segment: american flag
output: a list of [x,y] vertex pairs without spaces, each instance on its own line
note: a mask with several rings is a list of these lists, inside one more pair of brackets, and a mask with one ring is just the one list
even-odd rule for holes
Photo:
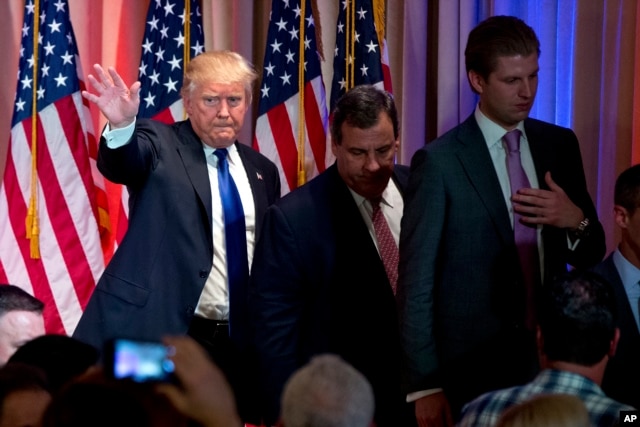
[[[141,83],[139,118],[151,118],[168,124],[185,119],[186,115],[180,96],[184,69],[189,60],[204,51],[204,36],[201,11],[197,0],[183,1],[185,0],[155,0],[150,3],[147,15],[145,31],[143,38],[141,59],[138,78]],[[128,225],[128,193],[121,188],[121,201],[117,215],[115,235],[116,246],[122,241]]]
[[191,59],[204,51],[204,35],[202,25],[202,15],[197,0],[153,0],[149,7],[142,47],[142,52],[138,78],[141,83],[141,102],[138,118],[152,118],[169,124],[186,118],[180,95],[184,67]]
[[[107,201],[102,178],[95,168],[97,145],[91,122],[88,105],[79,92],[84,88],[75,39],[70,20],[67,0],[27,0],[25,7],[17,86],[6,167],[0,192],[0,282],[14,284],[21,287],[45,303],[45,325],[48,333],[72,333],[104,267],[104,260],[100,237],[105,235],[108,222]],[[38,46],[34,52],[34,38]]]
[[[342,0],[337,22],[336,45],[334,52],[334,71],[331,96],[331,110],[335,105],[336,101],[349,89],[359,84],[371,84],[391,92],[391,82],[386,51],[383,37],[379,37],[376,30],[383,30],[384,18],[379,9],[384,10],[384,0]],[[379,43],[379,39],[383,39],[383,44]]]
[[[279,167],[283,194],[287,193],[317,174],[325,170],[331,156],[326,143],[326,133],[328,122],[325,91],[321,73],[320,59],[316,46],[316,29],[311,7],[311,1],[307,0],[303,3],[290,0],[273,0],[265,52],[263,76],[260,89],[259,112],[252,146],[273,161]],[[301,74],[299,66],[304,67]],[[304,54],[301,59],[301,48]]]

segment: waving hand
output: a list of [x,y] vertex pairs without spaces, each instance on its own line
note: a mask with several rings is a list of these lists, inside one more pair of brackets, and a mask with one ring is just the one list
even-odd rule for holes
[[82,91],[82,96],[91,102],[97,105],[109,122],[111,129],[115,129],[125,127],[134,121],[138,111],[140,102],[139,93],[141,84],[137,81],[128,88],[120,76],[113,67],[108,67],[108,75],[100,65],[94,64],[95,76],[89,74],[88,79],[95,92],[94,94],[87,91]]

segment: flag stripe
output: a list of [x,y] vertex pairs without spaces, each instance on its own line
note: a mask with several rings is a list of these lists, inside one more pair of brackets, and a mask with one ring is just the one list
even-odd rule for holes
[[[33,2],[25,2],[24,20],[17,87],[7,159],[0,195],[0,277],[7,282],[22,287],[45,303],[44,317],[47,332],[71,334],[104,268],[105,258],[100,237],[108,238],[108,209],[104,181],[97,171],[96,164],[97,146],[87,104],[79,94],[84,85],[78,76],[82,74],[70,20],[67,0],[40,0],[40,16],[34,16]],[[30,240],[26,238],[25,221],[33,189],[36,203],[34,214],[38,228]],[[40,20],[36,56],[34,51],[34,19]],[[32,141],[33,105],[36,101],[36,140]],[[37,161],[32,165],[32,152]],[[33,182],[32,167],[36,168]],[[32,253],[32,247],[40,250]]]
[[[5,270],[5,275],[8,283],[18,285],[45,303],[44,314],[47,332],[54,333],[65,333],[60,316],[57,310],[47,275],[42,264],[30,258],[30,248],[29,241],[24,238],[25,232],[25,220],[27,212],[27,206],[22,194],[18,194],[20,187],[14,163],[15,159],[8,157],[6,162],[4,179],[3,183],[0,210],[9,213],[8,217],[4,217],[0,229],[2,234],[3,250],[11,246],[12,251],[2,250],[3,266],[11,267],[11,271]],[[12,150],[10,141],[10,152],[13,153],[19,150]],[[10,224],[3,223],[5,218],[9,220]]]
[[[84,235],[99,235],[96,221],[97,209],[89,201],[93,192],[93,183],[85,144],[74,144],[73,141],[83,141],[83,136],[79,121],[59,120],[64,116],[70,115],[76,107],[72,97],[65,97],[43,110],[40,115],[44,126],[46,144],[42,144],[39,153],[44,164],[39,167],[39,172],[44,169],[50,173],[50,177],[42,182],[49,213],[48,217],[52,222],[71,279],[81,306],[85,306],[102,269],[88,261],[87,254],[92,259],[102,258],[101,246],[98,238],[87,242],[80,238]],[[57,148],[55,162],[49,152],[50,148]],[[93,218],[87,222],[87,210],[93,211]],[[84,193],[78,184],[84,183]],[[64,132],[56,131],[56,127]],[[90,276],[85,273],[91,271]]]
[[[317,172],[323,172],[326,167],[325,163],[326,143],[325,130],[327,126],[326,114],[322,118],[318,106],[316,94],[313,83],[321,80],[317,78],[305,85],[305,116],[307,127],[306,131],[309,142],[317,168]],[[324,90],[321,95],[324,97]],[[324,110],[326,111],[326,106]]]
[[272,129],[278,157],[284,173],[289,188],[296,188],[297,184],[297,160],[298,152],[296,144],[296,139],[292,131],[292,126],[296,126],[298,123],[291,123],[291,118],[288,112],[285,104],[278,104],[267,113],[270,125],[270,129]]

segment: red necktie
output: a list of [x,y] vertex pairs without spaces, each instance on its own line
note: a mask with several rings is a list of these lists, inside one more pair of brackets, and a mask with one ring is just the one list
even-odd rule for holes
[[[532,330],[535,328],[535,290],[540,277],[536,227],[527,225],[520,222],[519,215],[514,212],[514,238],[518,253],[522,270],[526,293],[526,326]],[[524,188],[529,188],[530,184],[521,163],[520,150],[520,139],[521,131],[516,129],[506,133],[503,139],[507,146],[507,164],[512,195],[516,194],[519,189]]]
[[381,199],[370,200],[372,207],[372,221],[378,244],[379,252],[386,272],[394,294],[396,290],[398,275],[399,251],[388,224],[380,207]]

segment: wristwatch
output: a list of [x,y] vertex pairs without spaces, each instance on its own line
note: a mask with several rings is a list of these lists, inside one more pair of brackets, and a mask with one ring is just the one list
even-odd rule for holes
[[585,217],[579,224],[577,228],[573,229],[572,232],[573,236],[577,239],[585,237],[588,233],[588,229],[590,222],[589,218]]

